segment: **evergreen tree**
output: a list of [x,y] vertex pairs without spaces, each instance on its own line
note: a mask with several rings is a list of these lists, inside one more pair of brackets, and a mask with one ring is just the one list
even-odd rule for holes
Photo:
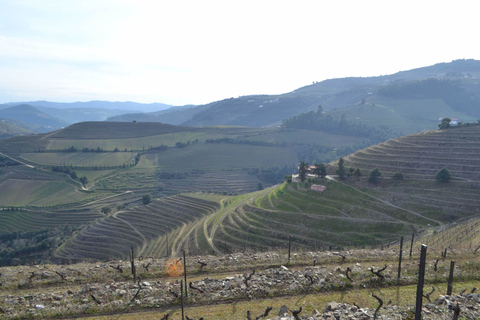
[[439,126],[439,129],[446,129],[450,128],[450,124],[451,120],[450,118],[443,118],[441,122],[438,126]]
[[306,164],[303,160],[300,164],[299,169],[299,177],[302,182],[304,182],[305,181],[307,172],[308,164]]
[[374,168],[376,169],[371,170],[369,176],[369,182],[373,183],[377,183],[378,181],[378,179],[381,175],[381,173],[378,168]]
[[315,174],[319,177],[324,178],[326,175],[326,168],[325,164],[321,163],[323,164],[315,164]]
[[337,173],[340,179],[343,180],[345,179],[346,169],[345,171],[344,160],[342,156],[339,160],[338,165]]

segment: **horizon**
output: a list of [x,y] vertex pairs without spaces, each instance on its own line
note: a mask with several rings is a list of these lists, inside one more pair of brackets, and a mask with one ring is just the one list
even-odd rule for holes
[[[248,94],[236,97],[227,97],[217,100],[207,102],[200,104],[171,105],[160,101],[148,102],[141,102],[129,100],[120,101],[104,100],[96,100],[74,101],[62,101],[42,100],[20,101],[14,101],[0,102],[0,104],[6,105],[10,104],[21,103],[36,103],[40,102],[53,103],[65,104],[86,103],[98,102],[105,103],[131,103],[148,105],[151,104],[163,104],[167,106],[174,107],[186,106],[191,105],[202,105],[214,102],[225,100],[232,98],[238,98],[247,96],[262,95],[274,95],[276,94],[260,93],[255,94]],[[393,75],[401,72],[413,70],[418,68],[412,68],[414,69],[402,70],[389,74],[384,74],[376,76],[348,76],[340,78],[333,78],[325,79],[321,81],[314,81],[314,82],[291,90],[280,94],[284,94],[292,92],[300,88],[308,86],[316,83],[320,83],[324,81],[339,79],[356,78],[360,78],[379,77]],[[439,62],[432,65],[425,66],[423,67],[428,67],[444,63],[450,63],[455,61],[464,60],[471,60],[480,61],[475,59],[462,58],[460,59],[455,59],[449,62]]]
[[418,3],[413,1],[391,2],[372,0],[360,3],[352,0],[345,3],[330,3],[305,0],[294,5],[285,1],[247,1],[226,3],[212,0],[205,2],[185,1],[175,2],[91,0],[69,2],[40,0],[28,0],[12,3],[0,0],[0,72],[4,75],[0,81],[0,103],[46,101],[67,103],[97,101],[110,101],[166,104],[175,106],[204,104],[234,97],[262,94],[270,95],[287,93],[313,83],[336,78],[381,76],[460,59],[480,59],[478,48],[474,41],[476,13],[474,1],[460,1],[453,7],[448,2],[428,1]]

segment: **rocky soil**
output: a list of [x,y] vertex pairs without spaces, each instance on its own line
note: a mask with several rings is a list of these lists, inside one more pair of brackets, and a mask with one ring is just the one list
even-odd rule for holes
[[[358,250],[349,252],[310,252],[295,254],[288,266],[283,253],[234,254],[222,256],[187,257],[188,299],[190,305],[202,305],[292,295],[358,289],[369,289],[396,285],[397,263],[395,257],[398,253],[393,250]],[[111,261],[93,264],[22,266],[0,268],[0,318],[47,318],[61,315],[65,317],[74,315],[116,313],[131,309],[158,309],[179,306],[182,277],[169,277],[164,273],[165,259],[136,261],[137,279],[134,283],[129,261]],[[457,304],[463,319],[480,319],[479,296],[473,292],[448,296],[441,295],[432,302],[424,301],[423,319],[452,319]],[[314,311],[313,316],[299,312],[295,318],[292,311],[286,307],[274,309],[267,316],[251,315],[252,319],[267,319],[278,313],[276,319],[373,319],[375,310],[347,304],[331,302],[322,312]],[[384,301],[382,306],[377,312],[377,319],[409,319],[413,314],[412,309],[398,307]],[[401,284],[415,284],[416,260],[404,262]],[[449,268],[441,265],[434,276],[445,277]],[[456,275],[461,277],[463,271],[460,265],[456,270]],[[430,271],[435,261],[428,265]]]

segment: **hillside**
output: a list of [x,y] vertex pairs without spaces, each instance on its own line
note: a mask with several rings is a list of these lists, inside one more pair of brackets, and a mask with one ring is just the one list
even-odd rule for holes
[[[480,284],[478,278],[479,265],[476,253],[479,240],[480,221],[476,218],[424,237],[415,236],[414,242],[404,241],[402,264],[398,261],[400,250],[398,241],[382,248],[352,249],[340,251],[324,250],[304,251],[295,246],[285,246],[282,250],[262,252],[250,250],[226,255],[196,255],[173,252],[159,259],[147,257],[136,251],[129,257],[104,261],[94,261],[65,265],[56,264],[36,265],[33,259],[31,265],[0,267],[0,291],[2,319],[36,318],[47,319],[67,318],[104,319],[120,318],[133,320],[146,319],[179,319],[183,316],[215,320],[244,319],[250,315],[273,320],[276,314],[282,314],[282,319],[338,319],[342,320],[383,319],[413,319],[419,270],[420,248],[423,243],[427,246],[422,320],[449,320],[460,313],[461,319],[476,319],[479,315],[478,294],[474,292]],[[173,262],[178,266],[179,274],[167,273],[166,265]],[[453,285],[447,285],[452,261],[454,265]],[[118,247],[126,255],[130,247]],[[184,280],[190,284],[185,289],[180,286]],[[293,310],[299,310],[296,317],[292,316]]]
[[444,167],[448,169],[456,180],[463,181],[480,181],[478,155],[480,151],[480,125],[471,125],[473,126],[453,127],[449,129],[428,131],[389,140],[385,142],[359,151],[345,158],[345,166],[359,168],[366,173],[374,168],[378,168],[386,178],[391,178],[395,172],[402,172],[406,178],[419,179],[434,179],[435,173],[440,169]]
[[[347,167],[360,168],[364,177],[351,177],[344,181],[323,180],[319,183],[327,186],[327,191],[322,194],[308,190],[309,184],[285,184],[242,196],[211,197],[205,184],[201,194],[189,195],[192,208],[202,208],[194,199],[215,200],[219,209],[204,212],[192,221],[185,221],[185,227],[173,227],[167,236],[176,238],[176,245],[171,250],[179,250],[186,247],[191,252],[234,252],[244,247],[266,250],[284,245],[288,234],[296,245],[311,251],[315,248],[377,245],[390,242],[401,236],[435,227],[443,228],[448,223],[475,216],[480,204],[475,192],[479,180],[477,162],[472,157],[477,151],[478,126],[468,126],[460,128],[427,132],[390,140],[385,143],[361,151],[346,158]],[[143,207],[132,208],[132,213],[118,213],[130,226],[139,222],[136,217],[143,216],[142,223],[153,225],[156,220],[163,220],[174,213],[156,209],[167,205],[155,202],[144,208],[150,211],[152,222],[147,222]],[[143,237],[144,241],[134,235],[144,227],[138,226],[130,231],[139,242],[136,246],[150,255],[163,255],[167,248],[158,245],[166,241],[164,230],[159,230]],[[97,223],[109,223],[112,233],[126,235],[127,230],[120,231],[111,223],[115,220],[113,216],[94,224],[83,231],[92,238],[98,228]],[[447,184],[435,182],[434,175],[444,165],[450,169],[455,179]],[[375,184],[368,184],[368,171],[377,166],[386,178]],[[109,244],[104,243],[105,249],[95,246],[96,255],[105,252],[104,258],[108,258]],[[83,241],[99,243],[95,240],[77,236],[73,242],[80,246]],[[168,198],[177,209],[185,206],[184,201]],[[396,172],[403,172],[404,180],[388,179]],[[446,150],[455,150],[448,157],[442,158],[436,154],[444,154]],[[82,249],[87,258],[89,250]],[[81,252],[70,248],[68,252]],[[69,256],[81,258],[81,254]],[[336,169],[332,163],[330,171]],[[67,244],[64,250],[71,247]],[[362,163],[357,159],[365,159]]]
[[42,112],[34,107],[26,104],[22,104],[0,110],[0,117],[3,118],[13,120],[20,121],[24,123],[28,123],[34,131],[39,133],[48,132],[64,127],[68,125],[68,123]]
[[[9,225],[33,211],[42,211],[49,215],[62,216],[67,210],[74,212],[72,224],[80,228],[78,233],[57,243],[54,255],[60,259],[87,259],[91,254],[98,259],[117,257],[119,243],[129,242],[143,253],[159,257],[167,252],[166,239],[175,239],[168,250],[179,251],[187,247],[191,253],[234,252],[246,247],[266,250],[284,246],[289,235],[296,246],[309,250],[328,247],[340,248],[378,245],[390,242],[402,235],[425,232],[431,228],[444,228],[448,223],[475,216],[480,203],[477,197],[479,163],[476,159],[480,126],[470,125],[443,130],[430,131],[394,139],[360,151],[345,158],[346,168],[360,168],[363,175],[339,181],[322,180],[318,183],[328,186],[323,195],[307,189],[313,181],[276,185],[284,176],[295,172],[299,160],[298,149],[311,147],[312,141],[322,140],[326,149],[351,141],[348,137],[305,130],[277,128],[208,127],[204,128],[175,127],[158,123],[80,123],[46,135],[17,137],[0,141],[0,150],[10,162],[0,170],[0,205],[13,211],[8,215],[0,215],[0,224]],[[24,232],[62,228],[64,222],[42,224],[41,219],[33,224],[18,224],[18,232]],[[448,168],[455,179],[447,183],[439,183],[433,177],[442,166]],[[384,176],[375,184],[368,183],[368,172],[377,167]],[[75,216],[82,217],[84,213],[97,215],[87,224],[84,218],[75,223]],[[142,205],[142,197],[149,192],[154,200],[150,204]],[[156,224],[167,219],[173,223],[167,231]],[[404,180],[391,179],[396,172],[404,175]],[[330,163],[328,170],[335,173],[336,163]],[[39,252],[39,258],[48,259],[50,254]],[[108,229],[110,241],[101,240]]]
[[[480,117],[480,110],[476,107],[480,101],[480,88],[477,80],[480,75],[480,61],[472,60],[455,60],[449,63],[441,63],[429,66],[376,77],[354,77],[323,80],[284,94],[272,95],[252,95],[230,98],[201,105],[172,106],[160,103],[145,104],[130,102],[118,102],[98,101],[67,103],[40,101],[9,103],[0,106],[0,112],[13,106],[29,104],[43,113],[63,122],[63,124],[42,124],[45,119],[37,118],[33,119],[30,114],[15,115],[22,121],[32,123],[43,128],[28,128],[38,132],[46,132],[63,127],[69,124],[85,121],[156,122],[195,127],[218,125],[229,125],[254,127],[277,126],[285,119],[316,109],[320,104],[326,113],[338,118],[345,114],[348,120],[375,126],[382,124],[401,135],[427,130],[435,129],[439,117],[457,118],[464,122],[471,122]],[[434,86],[429,88],[424,85],[433,81],[439,81],[447,86]],[[410,93],[424,89],[421,95]],[[414,89],[409,91],[404,88]]]
[[22,104],[27,104],[36,107],[41,107],[57,109],[61,110],[76,109],[95,109],[118,110],[122,110],[131,112],[136,111],[147,112],[151,112],[168,109],[173,106],[171,105],[160,103],[139,103],[128,101],[123,102],[115,101],[116,102],[108,101],[96,101],[80,102],[64,103],[60,102],[40,101],[31,101],[29,102],[11,102],[4,105],[12,106]]
[[31,130],[21,127],[11,122],[14,122],[6,119],[0,119],[0,139],[4,139],[20,135],[28,135],[36,133]]
[[[343,112],[348,119],[377,126],[382,123],[400,134],[407,134],[436,128],[438,117],[454,117],[468,123],[480,117],[480,111],[477,107],[480,95],[480,88],[477,84],[480,76],[480,61],[472,60],[456,60],[449,63],[440,63],[432,66],[399,72],[395,74],[375,77],[330,79],[297,89],[291,92],[279,95],[253,95],[227,99],[183,110],[177,110],[160,115],[152,113],[147,115],[137,115],[135,120],[131,115],[114,117],[115,121],[154,121],[189,126],[226,125],[253,126],[276,126],[284,119],[316,109],[320,104],[326,113],[339,118]],[[425,83],[430,83],[433,79],[448,85],[449,91],[440,86],[433,86],[422,95],[413,96],[407,92],[395,95],[391,94],[393,88],[409,86],[415,90],[426,89]],[[388,113],[392,118],[388,118]]]

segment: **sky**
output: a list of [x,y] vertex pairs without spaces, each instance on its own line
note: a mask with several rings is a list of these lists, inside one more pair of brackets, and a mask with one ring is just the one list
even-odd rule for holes
[[173,105],[202,104],[233,97],[255,94],[282,94],[325,79],[358,76],[378,76],[459,59],[480,59],[477,1],[411,0],[327,0],[304,1],[236,0],[193,0],[0,0],[0,103],[43,100],[59,102],[102,100],[110,101],[159,102]]

